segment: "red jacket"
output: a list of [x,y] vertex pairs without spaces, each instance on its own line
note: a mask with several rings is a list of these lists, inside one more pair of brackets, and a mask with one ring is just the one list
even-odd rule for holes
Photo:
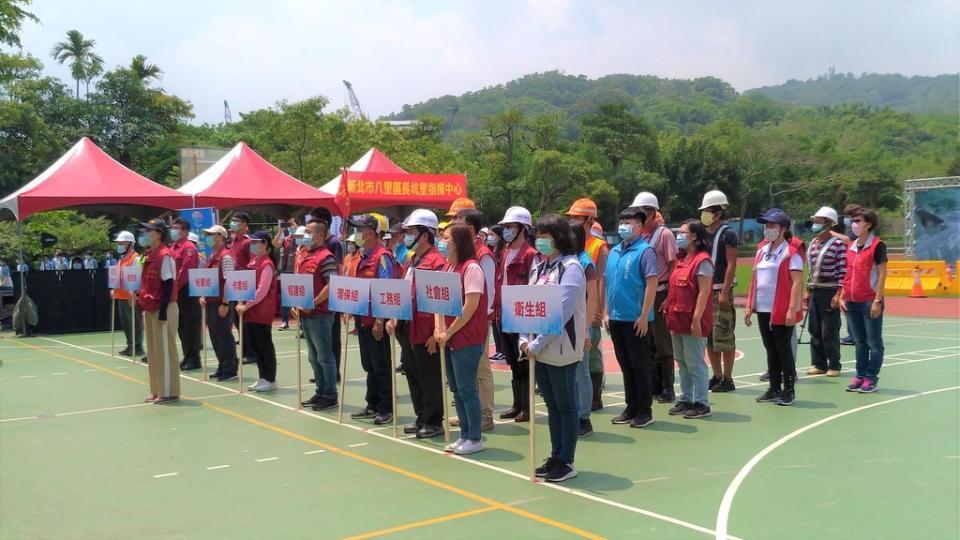
[[[435,324],[434,314],[430,313],[417,311],[416,296],[416,273],[414,272],[411,281],[413,317],[409,324],[409,340],[412,345],[423,344],[433,335]],[[415,257],[404,267],[404,276],[410,268],[431,271],[442,271],[446,265],[446,260],[439,252],[436,247],[432,247],[419,258]]]
[[[161,276],[161,266],[163,258],[167,256],[173,257],[173,253],[169,247],[162,244],[155,248],[148,250],[144,257],[141,281],[141,288],[137,303],[143,311],[153,313],[159,311],[162,281]],[[176,286],[174,286],[168,303],[176,303],[178,296],[178,292]]]
[[173,254],[176,265],[176,275],[174,288],[178,291],[189,283],[189,270],[199,268],[200,266],[199,255],[195,245],[186,238],[181,238],[170,247]]
[[[475,345],[484,345],[487,340],[488,323],[483,311],[487,303],[486,283],[484,280],[484,291],[481,296],[476,310],[470,320],[450,338],[449,343],[450,348],[455,351],[467,347]],[[459,272],[462,286],[465,273],[470,264],[480,264],[475,260],[471,259],[460,264],[456,267],[448,267],[449,271]],[[456,317],[445,317],[445,324],[448,328]],[[463,290],[463,305],[466,305],[466,292]]]
[[[295,270],[296,274],[311,274],[313,278],[313,293],[315,298],[328,284],[328,279],[322,276],[320,271],[325,261],[329,258],[333,258],[332,254],[326,246],[323,245],[312,251],[308,250],[298,255]],[[325,300],[312,310],[303,310],[304,316],[310,317],[329,313],[328,305],[328,301]]]
[[[789,268],[792,257],[800,254],[791,241],[788,245],[788,253],[780,263],[774,297],[774,302],[771,314],[771,324],[780,325],[785,325],[787,310],[789,306],[792,285]],[[748,299],[749,305],[752,305],[756,290],[756,271],[752,275]],[[797,310],[795,316],[795,323],[799,323],[802,319],[802,302],[798,302]],[[755,267],[762,256],[762,248],[757,251],[755,258]]]
[[[671,333],[679,335],[690,335],[693,317],[696,307],[699,290],[699,284],[696,273],[702,262],[710,260],[710,251],[701,251],[692,257],[686,256],[686,252],[680,252],[674,268],[669,279],[669,286],[666,300],[663,304],[668,328]],[[712,329],[713,323],[712,300],[708,300],[701,318],[701,336],[708,336]]]
[[255,270],[257,285],[258,287],[262,271],[265,267],[269,267],[268,279],[270,280],[270,287],[264,299],[246,311],[244,315],[244,320],[248,322],[254,323],[271,325],[276,315],[279,301],[277,292],[278,288],[275,270],[275,265],[270,256],[266,255],[253,260],[248,266],[248,269]]
[[876,291],[872,282],[872,275],[875,268],[875,250],[882,243],[879,237],[874,236],[859,252],[853,249],[856,245],[856,241],[850,243],[847,248],[846,257],[847,270],[843,283],[843,299],[848,302],[872,302],[876,296]]
[[225,276],[221,266],[224,257],[227,253],[227,248],[221,248],[220,250],[212,254],[210,258],[206,261],[206,268],[218,268],[219,288],[220,295],[216,297],[206,297],[205,299],[208,304],[214,304],[218,305],[223,302],[225,283]]
[[537,251],[524,241],[517,254],[508,266],[506,262],[508,253],[505,249],[501,262],[497,267],[495,283],[494,320],[501,320],[501,286],[506,285],[527,285],[529,280],[529,274],[536,264],[537,258]]

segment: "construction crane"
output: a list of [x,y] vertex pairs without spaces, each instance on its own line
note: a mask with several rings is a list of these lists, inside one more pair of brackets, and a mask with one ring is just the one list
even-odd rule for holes
[[446,135],[450,131],[452,127],[459,110],[459,104],[455,104],[451,109],[449,115],[442,131],[442,135]]
[[352,114],[354,120],[361,120],[366,118],[362,110],[358,99],[349,81],[343,80],[343,83],[347,91],[350,103],[350,107]]
[[232,123],[232,114],[227,100],[224,100],[224,123],[227,124]]

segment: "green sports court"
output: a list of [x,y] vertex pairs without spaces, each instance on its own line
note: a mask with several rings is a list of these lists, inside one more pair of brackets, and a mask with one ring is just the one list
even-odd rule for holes
[[[594,434],[578,441],[576,478],[560,485],[529,482],[528,425],[502,421],[485,436],[486,451],[467,457],[444,455],[442,439],[394,438],[391,427],[375,427],[371,421],[350,421],[348,413],[360,408],[365,387],[354,336],[349,339],[344,424],[338,425],[336,412],[297,410],[295,332],[273,332],[279,355],[279,392],[237,394],[239,383],[203,383],[201,371],[183,374],[183,400],[173,405],[144,405],[146,366],[112,355],[110,333],[0,339],[0,538],[12,539],[391,538],[655,538],[666,539],[957,538],[960,501],[960,332],[957,319],[885,318],[886,357],[877,394],[845,393],[854,350],[843,347],[845,373],[840,378],[801,375],[794,407],[755,403],[766,384],[757,379],[766,366],[757,328],[739,327],[735,393],[711,394],[713,416],[699,421],[667,416],[667,404],[654,404],[656,423],[642,430],[609,424],[623,406],[620,374],[607,374],[603,409],[593,414]],[[495,370],[498,409],[509,406],[509,371]],[[413,420],[403,377],[398,375],[399,423]],[[543,407],[538,416],[538,462],[545,457],[549,441]],[[244,384],[255,382],[256,366],[245,366]],[[808,365],[809,351],[801,344],[799,368]],[[301,374],[308,392],[308,366],[304,357]]]

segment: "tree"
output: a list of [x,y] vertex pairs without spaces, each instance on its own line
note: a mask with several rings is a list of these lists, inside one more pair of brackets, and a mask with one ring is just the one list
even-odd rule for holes
[[149,81],[153,80],[158,81],[162,79],[163,71],[155,64],[147,63],[147,57],[141,54],[137,54],[131,61],[129,69],[138,79],[146,85]]
[[654,129],[642,116],[632,113],[626,104],[619,103],[599,105],[596,113],[584,116],[582,122],[584,141],[599,148],[601,152],[609,161],[614,175],[618,173],[625,162],[633,163],[653,171],[659,170],[661,165],[659,149]]
[[19,32],[25,20],[38,21],[37,17],[32,13],[25,10],[24,7],[30,4],[32,0],[0,0],[0,44],[4,44],[12,47],[21,48],[21,42],[19,36]]
[[50,54],[58,63],[63,64],[69,60],[72,79],[76,80],[76,97],[79,98],[80,81],[90,81],[98,72],[102,71],[103,59],[93,51],[96,41],[84,38],[83,34],[77,30],[69,30],[67,34],[67,40],[55,44]]

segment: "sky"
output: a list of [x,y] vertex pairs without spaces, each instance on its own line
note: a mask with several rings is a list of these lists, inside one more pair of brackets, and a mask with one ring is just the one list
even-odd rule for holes
[[342,79],[352,83],[366,115],[376,118],[429,98],[477,90],[509,81],[525,74],[553,70],[594,78],[613,73],[646,74],[669,78],[720,77],[740,91],[793,79],[816,78],[834,65],[838,72],[931,75],[960,72],[960,0],[765,0],[630,0],[493,0],[477,1],[191,0],[35,0],[29,9],[41,20],[23,25],[22,47],[45,63],[45,71],[71,84],[68,69],[49,58],[50,48],[72,28],[97,41],[96,49],[109,67],[128,64],[133,55],[143,54],[165,72],[160,87],[193,103],[197,123],[222,121],[225,98],[237,120],[239,113],[272,106],[281,99],[294,101],[321,94],[330,100],[328,111],[348,105]]

